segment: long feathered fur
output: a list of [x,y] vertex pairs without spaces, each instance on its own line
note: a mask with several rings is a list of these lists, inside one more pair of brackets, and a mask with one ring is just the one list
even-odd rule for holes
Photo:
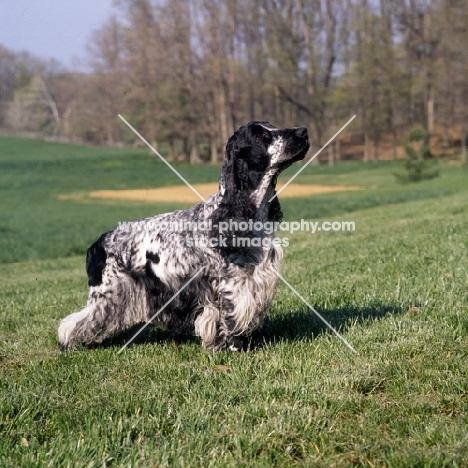
[[[304,157],[309,146],[306,128],[278,129],[267,122],[253,122],[237,130],[226,145],[226,159],[221,171],[219,192],[189,209],[126,223],[104,234],[88,249],[86,263],[89,287],[88,303],[83,309],[64,318],[58,330],[59,346],[67,351],[77,344],[92,345],[148,321],[204,266],[203,270],[157,317],[155,323],[183,333],[193,333],[200,337],[204,347],[213,350],[225,348],[239,351],[252,333],[265,327],[268,310],[276,292],[277,274],[282,258],[282,248],[273,242],[262,244],[264,240],[273,241],[274,233],[251,229],[247,231],[234,228],[238,222],[252,222],[281,221],[282,214],[278,198],[268,201],[274,194],[278,174],[292,163]],[[179,229],[191,222],[199,226],[202,222],[212,226],[210,231]],[[219,242],[215,245],[193,242],[195,238],[207,241],[214,239]],[[238,245],[236,241],[240,237],[247,238],[251,244]],[[222,223],[232,221],[233,229],[222,228]]]

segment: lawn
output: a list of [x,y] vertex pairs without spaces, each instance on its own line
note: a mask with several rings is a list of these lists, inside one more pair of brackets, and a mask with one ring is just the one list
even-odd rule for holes
[[[84,255],[89,243],[118,222],[183,207],[179,204],[164,205],[120,202],[58,200],[57,195],[103,189],[142,188],[179,184],[177,177],[145,150],[86,148],[1,137],[0,148],[0,467],[166,467],[270,467],[275,466],[464,467],[468,461],[468,168],[442,163],[440,178],[404,186],[395,183],[396,163],[361,164],[345,163],[331,167],[309,167],[295,180],[300,183],[364,185],[368,190],[281,201],[286,220],[355,221],[356,232],[289,233],[282,274],[358,351],[354,355],[284,284],[280,284],[271,311],[273,339],[271,345],[241,353],[206,353],[196,340],[156,331],[118,355],[119,344],[62,354],[57,348],[56,333],[59,320],[85,303],[87,295]],[[190,182],[213,182],[219,174],[219,167],[176,166]],[[290,167],[283,180],[295,172]]]

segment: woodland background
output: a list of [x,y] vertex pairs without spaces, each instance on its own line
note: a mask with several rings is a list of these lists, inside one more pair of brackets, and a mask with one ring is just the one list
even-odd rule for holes
[[357,114],[356,122],[321,157],[330,162],[347,159],[379,160],[402,157],[409,130],[417,126],[425,130],[432,156],[459,155],[464,162],[467,158],[468,104],[468,6],[465,0],[263,0],[115,0],[113,16],[89,38],[86,60],[87,73],[68,70],[55,61],[44,61],[25,52],[14,53],[0,45],[0,132],[22,134],[26,132],[67,141],[114,146],[140,144],[139,139],[116,117],[120,113],[157,148],[165,147],[171,160],[218,163],[222,158],[223,147],[230,134],[241,125],[253,120],[268,120],[278,126],[307,125],[315,151],[353,115]]

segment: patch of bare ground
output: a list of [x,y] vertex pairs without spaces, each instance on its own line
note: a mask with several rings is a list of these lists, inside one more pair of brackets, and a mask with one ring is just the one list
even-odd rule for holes
[[[84,198],[114,200],[124,200],[150,202],[167,202],[196,203],[202,200],[188,187],[184,185],[173,186],[158,188],[130,190],[105,190],[93,191],[86,194],[63,194],[58,197],[61,200],[84,200]],[[366,188],[361,186],[345,185],[313,185],[291,184],[281,193],[281,198],[288,198],[303,197],[343,191],[361,190]],[[197,184],[193,186],[203,197],[207,198],[218,190],[218,183],[209,183],[207,184]],[[278,184],[277,190],[281,189],[282,185]]]

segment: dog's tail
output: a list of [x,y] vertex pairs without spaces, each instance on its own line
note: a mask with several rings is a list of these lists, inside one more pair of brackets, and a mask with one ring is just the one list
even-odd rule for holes
[[107,255],[105,247],[105,241],[108,233],[104,233],[94,244],[92,244],[87,251],[86,262],[86,270],[88,277],[88,286],[99,286],[102,282],[102,277],[103,271],[106,265]]

